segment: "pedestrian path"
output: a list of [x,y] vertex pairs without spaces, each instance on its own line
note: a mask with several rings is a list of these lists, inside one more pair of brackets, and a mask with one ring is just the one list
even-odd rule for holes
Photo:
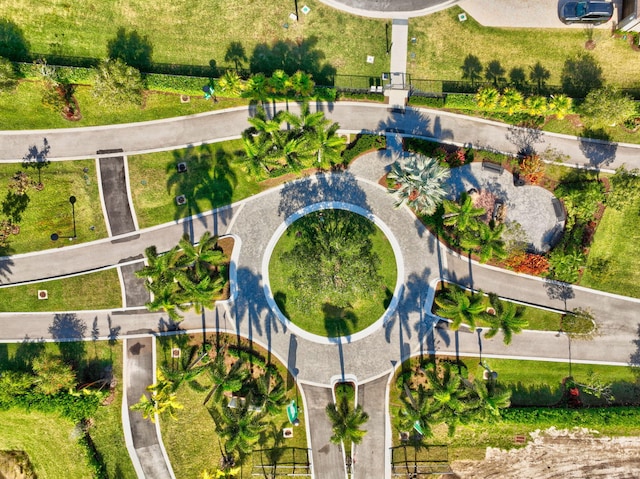
[[126,432],[127,440],[127,447],[139,477],[150,479],[176,479],[166,454],[159,433],[159,425],[143,418],[140,411],[132,411],[129,406],[138,403],[142,394],[147,394],[146,387],[154,382],[154,372],[156,363],[154,337],[149,336],[135,339],[125,338],[124,345],[124,370],[123,426]]
[[130,202],[129,185],[127,180],[128,170],[124,156],[113,156],[111,157],[101,157],[97,160],[99,164],[98,172],[99,171],[101,190],[101,197],[105,211],[105,218],[107,222],[107,229],[110,236],[117,236],[135,231],[137,226]]

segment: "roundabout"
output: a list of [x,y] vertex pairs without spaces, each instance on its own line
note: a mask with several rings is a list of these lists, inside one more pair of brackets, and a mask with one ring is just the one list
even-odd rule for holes
[[[402,288],[401,279],[404,273],[404,268],[402,252],[399,244],[390,228],[377,217],[370,212],[358,206],[342,202],[320,202],[301,209],[290,216],[278,228],[268,243],[262,263],[262,269],[264,273],[264,291],[267,301],[281,323],[296,334],[303,335],[312,341],[324,344],[334,344],[338,342],[352,342],[363,338],[381,328],[393,315],[397,307]],[[278,242],[293,223],[311,213],[324,211],[325,210],[338,210],[347,211],[361,216],[369,220],[379,229],[389,242],[392,250],[396,265],[395,286],[383,314],[375,321],[364,321],[369,325],[343,335],[320,335],[304,330],[288,318],[283,312],[282,302],[278,304],[271,286],[269,265]]]

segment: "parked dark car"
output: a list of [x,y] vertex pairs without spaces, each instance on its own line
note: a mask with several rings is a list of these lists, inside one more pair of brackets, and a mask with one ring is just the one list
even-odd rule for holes
[[610,20],[613,14],[614,6],[612,2],[600,0],[587,0],[585,1],[571,1],[564,3],[560,1],[558,14],[561,21],[566,24],[580,23],[598,25],[606,22]]

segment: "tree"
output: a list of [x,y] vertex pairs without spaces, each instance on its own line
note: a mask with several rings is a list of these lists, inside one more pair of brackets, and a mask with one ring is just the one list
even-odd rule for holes
[[502,233],[505,227],[504,223],[497,225],[492,228],[484,223],[479,223],[479,227],[477,231],[471,232],[471,234],[463,236],[461,240],[461,246],[466,249],[471,250],[478,247],[478,253],[481,263],[485,263],[494,256],[503,259],[507,257],[507,253],[504,242],[502,239]]
[[509,301],[508,302],[502,301],[495,293],[489,293],[489,299],[490,303],[495,312],[495,315],[488,315],[487,318],[491,325],[491,329],[485,333],[485,338],[489,339],[495,336],[502,329],[504,344],[509,345],[512,339],[512,335],[521,332],[523,328],[528,327],[528,322],[523,316],[525,311],[525,307]]
[[327,405],[325,411],[332,425],[332,434],[330,441],[334,444],[349,443],[360,444],[367,431],[360,428],[368,421],[369,417],[367,413],[363,411],[362,406],[358,405],[354,408],[351,406],[347,397],[342,397],[337,404],[331,403]]
[[475,322],[480,316],[484,317],[485,309],[485,302],[481,292],[468,294],[463,290],[455,288],[449,290],[443,295],[436,297],[435,301],[439,308],[437,314],[453,321],[449,329],[457,330],[463,322],[467,324],[471,330],[475,330]]
[[342,159],[342,152],[346,146],[345,139],[337,134],[339,127],[339,123],[334,123],[325,128],[323,127],[316,130],[311,136],[310,141],[312,150],[316,150],[317,167],[327,168],[340,163]]
[[615,174],[610,177],[611,189],[606,199],[606,204],[616,210],[621,211],[635,202],[640,194],[640,169],[636,168],[629,170],[623,165],[616,169]]
[[245,50],[242,44],[237,41],[233,41],[228,45],[225,55],[225,62],[233,62],[235,66],[236,73],[239,73],[239,68],[243,63],[248,61]]
[[275,100],[275,98],[280,97],[287,96],[290,86],[289,75],[283,70],[276,70],[268,80],[268,88],[272,98]]
[[527,111],[530,115],[536,116],[540,116],[545,114],[548,108],[547,102],[546,98],[539,96],[528,97],[525,101],[525,107]]
[[475,208],[472,197],[465,192],[460,197],[459,203],[449,200],[444,200],[443,206],[444,206],[443,224],[453,228],[456,234],[460,237],[468,230],[477,230],[479,227],[479,217],[483,216],[487,211],[483,208]]
[[18,76],[16,71],[12,62],[5,58],[0,57],[0,93],[6,92],[10,92],[14,90],[18,84]]
[[425,437],[433,437],[431,425],[432,418],[431,417],[432,412],[431,407],[430,397],[428,392],[424,385],[420,384],[415,394],[405,385],[405,394],[401,396],[403,406],[399,413],[399,418],[398,420],[400,428],[404,431],[410,431],[415,428],[420,431],[420,434]]
[[174,383],[166,378],[162,370],[158,369],[156,373],[156,383],[150,385],[146,388],[150,395],[144,394],[141,397],[139,402],[130,406],[130,410],[136,410],[141,412],[144,419],[148,419],[155,424],[155,416],[167,413],[172,419],[176,420],[175,414],[177,410],[183,409],[183,405],[177,400],[177,395],[175,391],[177,387]]
[[496,380],[491,377],[486,381],[476,377],[473,383],[472,394],[476,397],[476,401],[472,402],[473,406],[474,416],[478,419],[486,422],[493,423],[500,421],[501,417],[500,409],[507,409],[510,405],[511,391],[502,388],[497,384]]
[[552,113],[556,115],[559,120],[562,120],[568,114],[572,111],[573,102],[571,98],[564,94],[558,95],[552,95],[551,100],[549,104],[549,109]]
[[594,56],[585,52],[583,52],[574,57],[568,58],[565,62],[562,70],[561,79],[563,92],[574,98],[584,98],[592,90],[603,87],[603,70],[598,64]]
[[581,107],[583,115],[592,129],[617,125],[636,115],[637,111],[635,101],[629,96],[620,91],[618,88],[611,86],[607,86],[590,91],[587,95],[584,102]]
[[210,276],[219,272],[220,267],[228,260],[218,245],[218,236],[212,235],[210,231],[206,230],[200,238],[197,244],[192,244],[187,233],[180,239],[178,245],[182,253],[181,264],[188,268],[194,281],[200,281],[206,277]]
[[265,414],[249,410],[249,403],[240,401],[233,407],[229,407],[229,402],[227,398],[223,398],[219,407],[211,407],[209,411],[214,421],[216,427],[216,431],[225,442],[224,447],[225,456],[233,456],[234,453],[245,454],[251,453],[253,446],[258,440],[265,426],[264,419]]
[[100,62],[97,68],[93,93],[99,103],[120,106],[129,104],[142,105],[143,82],[140,72],[135,68],[128,65],[120,59],[107,59]]
[[547,69],[538,61],[536,64],[530,67],[529,76],[531,81],[537,84],[537,92],[539,95],[545,83],[550,77],[552,73]]
[[328,209],[305,215],[293,223],[289,229],[294,238],[294,247],[280,257],[287,269],[289,282],[294,285],[297,295],[290,299],[309,307],[322,306],[329,297],[333,306],[346,309],[358,296],[373,294],[380,285],[378,267],[380,260],[373,250],[371,236],[375,230],[375,225],[368,219],[362,216],[345,210],[335,209]]
[[210,362],[207,369],[213,384],[209,392],[203,402],[204,406],[212,397],[215,403],[219,403],[224,392],[228,392],[232,393],[240,390],[249,373],[246,369],[242,360],[235,361],[228,370],[225,361],[225,355],[223,349],[219,349],[216,354],[214,361]]
[[254,381],[255,387],[251,395],[251,403],[265,412],[270,415],[276,415],[282,412],[284,406],[287,402],[286,390],[284,386],[284,382],[279,373],[272,374],[271,369],[267,367],[267,371]]
[[448,427],[448,433],[450,437],[454,435],[456,427],[461,424],[465,424],[469,422],[473,415],[473,398],[471,392],[464,384],[460,375],[452,371],[451,363],[445,362],[438,363],[430,363],[425,372],[429,383],[432,420],[446,423]]
[[487,66],[485,70],[485,77],[488,81],[492,81],[496,89],[498,85],[498,81],[502,78],[505,73],[505,69],[502,67],[501,63],[497,60],[492,60]]
[[461,65],[462,73],[462,78],[471,81],[472,85],[473,86],[477,80],[481,78],[481,73],[483,69],[480,61],[478,57],[474,55],[470,54],[465,57],[462,67]]
[[243,89],[242,82],[237,72],[229,70],[225,72],[222,78],[218,79],[216,83],[216,90],[229,96],[234,97],[238,96],[242,93]]
[[47,356],[39,356],[33,359],[32,367],[36,377],[34,383],[37,390],[46,395],[53,395],[61,391],[65,391],[74,388],[76,384],[76,376],[71,367],[58,358]]
[[492,87],[483,87],[477,92],[475,96],[475,100],[479,107],[490,110],[494,109],[497,105],[500,97],[500,95],[497,89]]
[[523,100],[523,96],[520,92],[513,88],[505,88],[500,99],[500,106],[507,109],[507,113],[511,115],[522,107]]
[[443,183],[450,177],[450,170],[439,165],[435,159],[419,155],[414,155],[403,161],[399,159],[394,162],[388,175],[389,179],[395,182],[395,187],[389,190],[396,199],[396,207],[406,204],[415,210],[418,215],[430,215],[434,213],[438,205],[442,203],[446,195]]
[[311,96],[313,93],[315,88],[315,84],[310,74],[297,70],[289,79],[291,89],[296,97],[300,97],[305,98]]
[[261,103],[263,109],[265,104],[269,97],[268,90],[268,85],[266,76],[262,73],[256,73],[247,80],[242,96],[248,98],[258,101]]

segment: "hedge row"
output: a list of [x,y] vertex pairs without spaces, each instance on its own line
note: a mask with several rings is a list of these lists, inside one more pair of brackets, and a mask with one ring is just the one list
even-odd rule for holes
[[386,146],[386,137],[379,135],[363,134],[359,134],[353,142],[342,152],[343,164],[347,165],[357,157],[366,152],[372,150],[384,149]]
[[515,424],[524,424],[543,428],[554,426],[561,428],[583,427],[596,429],[605,426],[627,426],[634,425],[640,429],[640,407],[611,407],[572,409],[559,408],[509,408],[502,411],[503,422]]

